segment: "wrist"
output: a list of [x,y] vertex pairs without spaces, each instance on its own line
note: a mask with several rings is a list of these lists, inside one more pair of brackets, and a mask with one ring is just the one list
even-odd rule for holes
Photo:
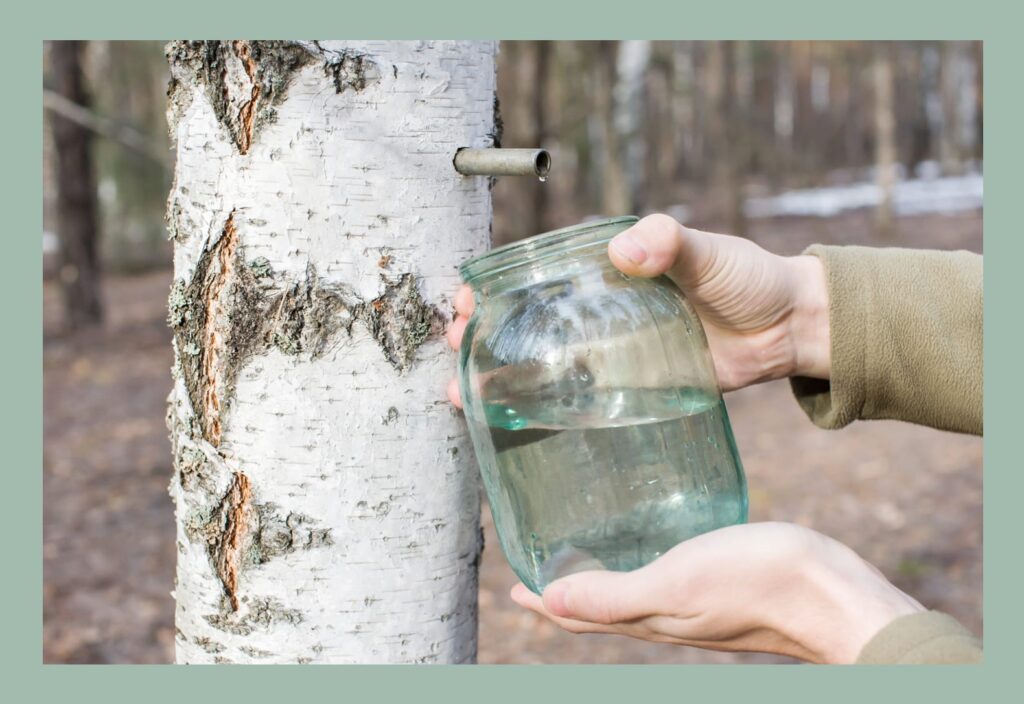
[[898,618],[926,610],[920,603],[891,584],[875,569],[843,545],[838,559],[805,564],[803,572],[808,591],[808,606],[814,611],[805,622],[805,629],[795,637],[816,662],[833,664],[853,664],[870,640],[889,624]]
[[789,268],[793,305],[792,313],[789,318],[789,334],[793,357],[791,376],[801,376],[823,379],[830,378],[831,356],[829,313],[829,295],[824,265],[818,257],[811,254],[785,258]]

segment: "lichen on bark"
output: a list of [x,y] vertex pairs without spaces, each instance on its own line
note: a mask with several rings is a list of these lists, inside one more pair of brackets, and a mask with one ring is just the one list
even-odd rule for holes
[[203,453],[191,447],[181,447],[175,454],[174,463],[178,478],[184,491],[194,491],[199,490],[212,491],[214,487],[211,464]]
[[183,242],[196,227],[194,222],[187,214],[180,201],[175,189],[172,188],[166,209],[165,222],[167,229],[167,239],[173,242]]

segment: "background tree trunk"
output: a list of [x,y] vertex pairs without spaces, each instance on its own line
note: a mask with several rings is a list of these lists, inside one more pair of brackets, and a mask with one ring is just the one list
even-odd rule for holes
[[492,145],[494,126],[494,42],[172,42],[166,47],[172,71],[168,115],[177,150],[175,180],[168,202],[168,226],[175,245],[175,282],[168,302],[176,352],[175,383],[167,413],[176,463],[170,491],[176,503],[178,554],[176,586],[177,661],[184,663],[217,662],[471,662],[476,658],[477,572],[481,548],[478,480],[464,426],[443,396],[455,361],[440,337],[451,312],[447,297],[457,288],[456,262],[485,250],[492,206],[487,179],[459,177],[451,164],[456,147]]
[[714,107],[714,114],[708,126],[713,159],[712,182],[718,190],[715,201],[721,204],[730,234],[743,236],[747,229],[744,211],[743,182],[743,167],[745,163],[745,141],[737,103],[736,51],[738,43],[730,41],[717,41],[710,43],[706,70],[707,90]]
[[641,129],[644,116],[645,96],[647,92],[646,79],[651,56],[651,42],[647,40],[629,40],[619,42],[615,74],[615,86],[613,92],[613,109],[615,129],[621,136],[621,154],[626,192],[624,202],[614,214],[630,214],[642,210],[646,205],[643,193],[645,189],[644,175],[647,150]]
[[[528,124],[532,127],[530,137],[524,146],[537,147],[547,147],[547,107],[546,103],[549,79],[551,72],[551,58],[553,43],[545,40],[530,42],[533,56],[531,85],[532,93],[529,103],[531,115]],[[528,181],[532,205],[529,211],[525,213],[528,223],[527,236],[542,233],[547,229],[546,220],[548,187],[541,181],[532,179]]]
[[878,42],[876,46],[873,66],[875,127],[875,154],[876,182],[880,191],[880,198],[876,212],[876,226],[878,235],[882,238],[892,237],[894,225],[893,195],[896,179],[896,128],[894,110],[892,52],[892,47],[886,42]]
[[974,41],[971,46],[971,51],[974,68],[975,105],[974,114],[974,158],[979,160],[983,159],[983,112],[984,92],[983,69],[983,41]]
[[593,62],[596,72],[594,91],[594,103],[599,122],[599,138],[600,160],[598,168],[601,197],[601,209],[603,214],[613,216],[631,214],[633,209],[620,133],[616,125],[616,112],[615,89],[618,78],[617,66],[619,49],[617,41],[601,41],[592,46],[594,53]]
[[938,76],[942,118],[939,139],[939,159],[944,175],[959,175],[963,169],[965,158],[961,140],[962,126],[960,117],[961,99],[961,92],[967,83],[963,80],[962,61],[962,48],[959,42],[947,41],[939,45],[939,67]]
[[651,42],[649,65],[650,69],[645,94],[645,105],[642,117],[642,139],[647,148],[647,157],[640,166],[644,186],[641,191],[640,211],[662,210],[676,203],[675,172],[682,149],[680,143],[684,128],[681,117],[674,114],[674,90],[675,84],[674,47],[669,41]]
[[[57,163],[57,226],[59,237],[59,270],[65,306],[65,324],[72,330],[98,323],[102,318],[98,253],[98,220],[95,177],[92,156],[92,134],[84,126],[51,112],[52,126]],[[49,47],[54,89],[62,97],[80,106],[90,107],[82,66],[85,43],[78,41],[53,41]]]

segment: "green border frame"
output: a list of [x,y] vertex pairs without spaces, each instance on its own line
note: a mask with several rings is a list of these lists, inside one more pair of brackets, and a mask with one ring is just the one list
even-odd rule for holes
[[[983,690],[1018,691],[1011,670],[1022,620],[1014,599],[1024,591],[1014,510],[1024,490],[1021,472],[1015,472],[1016,353],[1021,295],[1015,268],[1024,259],[1015,208],[1017,167],[1024,162],[1021,134],[1009,117],[1022,115],[1021,58],[1017,51],[1021,12],[1005,0],[947,1],[850,0],[844,4],[795,0],[669,4],[642,0],[600,8],[599,1],[512,0],[500,5],[467,0],[399,1],[361,4],[252,0],[244,5],[188,0],[152,4],[109,0],[78,3],[54,0],[5,12],[3,133],[7,136],[3,197],[10,216],[5,244],[11,254],[2,279],[8,330],[0,350],[14,396],[3,404],[7,510],[0,512],[8,561],[3,571],[3,665],[12,699],[98,701],[274,700],[321,697],[336,701],[401,697],[417,700],[553,701],[557,698],[615,701],[657,698],[837,702],[908,695],[938,701],[962,700]],[[998,469],[985,486],[985,663],[979,666],[846,668],[779,666],[581,666],[373,667],[182,668],[163,666],[42,666],[41,468],[42,464],[42,298],[38,233],[41,229],[41,44],[44,39],[154,39],[171,36],[279,38],[305,35],[405,39],[432,37],[523,39],[981,39],[985,41],[986,224],[994,236],[987,236],[985,391],[988,431],[985,441],[986,466]]]

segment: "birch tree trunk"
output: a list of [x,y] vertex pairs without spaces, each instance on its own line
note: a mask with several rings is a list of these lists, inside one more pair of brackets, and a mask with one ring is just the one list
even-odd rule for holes
[[961,93],[964,88],[961,81],[964,73],[961,69],[961,47],[958,42],[946,41],[939,45],[939,67],[938,76],[942,118],[939,133],[939,159],[944,175],[959,175],[962,171],[964,156],[961,139],[962,126],[960,116]]
[[170,491],[176,503],[178,562],[176,588],[177,662],[463,663],[476,659],[477,570],[481,548],[478,481],[465,429],[443,396],[455,360],[441,340],[457,278],[456,263],[486,248],[492,206],[487,179],[460,177],[451,158],[459,146],[492,146],[494,123],[494,42],[172,42],[167,48],[171,69],[168,116],[177,151],[175,179],[168,202],[168,227],[175,244],[175,279],[168,304],[176,354],[168,421],[176,463]]
[[594,102],[599,121],[600,147],[600,177],[601,211],[604,215],[615,216],[632,213],[632,202],[623,155],[622,141],[616,122],[615,88],[617,81],[617,67],[620,42],[601,40],[593,47],[596,76],[594,91]]
[[896,181],[896,129],[894,109],[894,79],[892,61],[892,46],[886,42],[877,42],[873,66],[874,96],[875,153],[876,183],[879,189],[880,197],[875,216],[877,233],[881,239],[891,239],[894,229],[894,216],[893,193]]
[[645,104],[646,80],[651,54],[651,40],[624,40],[619,42],[616,64],[614,87],[612,97],[613,101],[614,129],[618,134],[621,142],[621,159],[626,190],[625,207],[617,212],[632,213],[641,209],[640,196],[644,186],[643,179],[646,150],[641,129]]

